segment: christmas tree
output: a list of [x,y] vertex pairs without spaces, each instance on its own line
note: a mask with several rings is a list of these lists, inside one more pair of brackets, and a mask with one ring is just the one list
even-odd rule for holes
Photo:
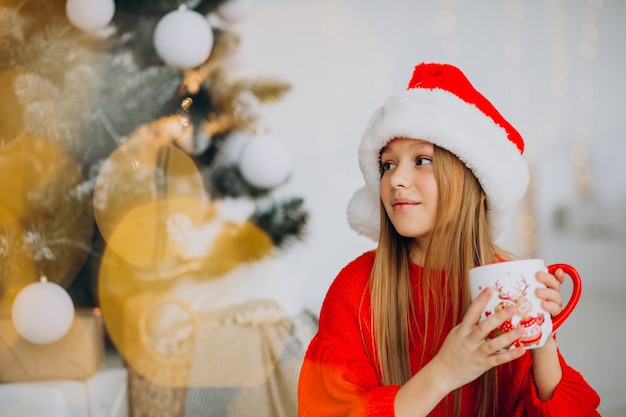
[[[195,12],[210,17],[217,23],[210,27],[214,40],[208,59],[193,68],[180,68],[163,61],[154,48],[153,32],[158,21],[181,5],[179,1],[118,0],[111,24],[97,32],[82,31],[67,20],[64,1],[5,1],[0,12],[0,79],[2,84],[0,103],[0,146],[2,150],[2,207],[16,218],[26,239],[2,250],[3,291],[13,287],[21,265],[11,259],[33,258],[37,271],[55,282],[74,286],[76,300],[88,304],[98,303],[94,292],[92,262],[99,263],[103,244],[100,239],[119,224],[118,217],[142,203],[168,199],[168,192],[205,197],[213,204],[238,198],[255,202],[255,211],[246,219],[271,240],[271,247],[286,249],[293,240],[303,238],[307,215],[301,198],[271,199],[271,193],[287,179],[289,161],[281,141],[263,132],[258,115],[259,104],[280,99],[290,85],[270,77],[229,79],[228,57],[237,46],[237,35],[228,29],[228,22],[215,12],[221,6],[219,1],[195,1]],[[134,151],[146,158],[141,168],[129,167],[139,172],[119,174],[129,166],[114,154]],[[167,158],[180,159],[182,164],[190,164],[189,172],[171,173]],[[251,247],[240,253],[243,261],[263,256],[267,248]],[[203,190],[179,190],[192,187],[193,180],[200,180]],[[210,262],[216,274],[225,268]],[[37,275],[18,280],[37,280]],[[280,161],[284,166],[271,166]],[[86,268],[81,262],[88,258]]]
[[[1,314],[6,317],[13,300],[23,287],[44,277],[66,289],[77,307],[101,307],[109,336],[124,356],[133,356],[134,348],[126,346],[128,335],[141,331],[140,316],[149,308],[172,308],[172,288],[181,282],[216,280],[248,264],[247,274],[255,275],[254,263],[289,250],[292,244],[304,238],[308,215],[302,197],[277,196],[279,187],[289,180],[292,167],[286,145],[263,126],[259,116],[260,106],[281,99],[291,85],[269,76],[237,77],[229,66],[239,40],[231,25],[240,17],[242,5],[235,0],[116,0],[3,0],[0,4],[0,182],[0,282]],[[184,310],[190,306],[178,300],[178,306]]]

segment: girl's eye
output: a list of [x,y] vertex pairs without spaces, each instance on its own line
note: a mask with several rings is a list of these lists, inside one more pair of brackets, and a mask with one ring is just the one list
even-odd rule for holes
[[432,159],[427,157],[417,157],[415,161],[416,165],[426,165],[432,163]]
[[394,168],[395,168],[396,165],[394,163],[390,162],[382,162],[381,165],[382,172],[386,172]]

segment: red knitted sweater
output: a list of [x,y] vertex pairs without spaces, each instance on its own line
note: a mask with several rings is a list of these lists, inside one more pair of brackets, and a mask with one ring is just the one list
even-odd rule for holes
[[[394,415],[394,398],[400,386],[382,386],[379,381],[377,367],[368,354],[374,351],[370,335],[369,294],[366,288],[375,255],[373,251],[361,255],[342,270],[329,289],[321,309],[318,332],[309,345],[301,371],[298,389],[299,417],[350,416],[381,416],[390,417]],[[536,395],[533,377],[531,357],[529,352],[522,357],[498,368],[499,416],[558,416],[579,417],[598,416],[599,397],[578,372],[572,368],[560,357],[563,376],[550,401],[542,402]],[[462,416],[473,416],[479,384],[475,381],[462,388]],[[420,368],[420,363],[427,363],[433,356],[428,352],[422,352],[420,341],[410,349],[412,370],[415,374]],[[451,416],[453,407],[453,394],[449,394],[429,415],[431,416]],[[422,268],[411,263],[411,278],[415,287],[416,306],[423,300],[419,286]],[[444,329],[444,336],[451,330],[453,324],[450,318]],[[428,326],[429,340],[433,340],[434,334],[433,326]]]

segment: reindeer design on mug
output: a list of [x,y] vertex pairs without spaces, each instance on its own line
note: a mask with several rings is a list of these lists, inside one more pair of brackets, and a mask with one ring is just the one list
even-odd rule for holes
[[[515,317],[506,321],[490,333],[489,337],[492,338],[518,327],[524,328],[524,332],[522,337],[514,343],[515,347],[523,345],[530,346],[538,344],[542,336],[542,325],[545,319],[543,313],[539,313],[535,316],[530,315],[533,310],[532,302],[526,296],[529,285],[523,275],[520,282],[518,281],[514,292],[505,291],[500,281],[497,281],[494,288],[498,293],[498,298],[503,300],[494,307],[496,312],[501,310],[510,305],[516,306],[517,310]],[[492,313],[487,311],[484,315],[488,316]],[[513,323],[514,319],[517,323]]]

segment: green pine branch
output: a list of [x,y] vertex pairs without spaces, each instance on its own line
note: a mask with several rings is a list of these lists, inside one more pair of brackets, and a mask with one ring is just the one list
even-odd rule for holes
[[305,229],[308,219],[308,213],[304,207],[304,202],[302,198],[298,197],[293,197],[275,203],[263,208],[258,208],[253,215],[251,220],[267,233],[278,248],[283,249],[287,248],[293,241],[302,240],[305,236]]

